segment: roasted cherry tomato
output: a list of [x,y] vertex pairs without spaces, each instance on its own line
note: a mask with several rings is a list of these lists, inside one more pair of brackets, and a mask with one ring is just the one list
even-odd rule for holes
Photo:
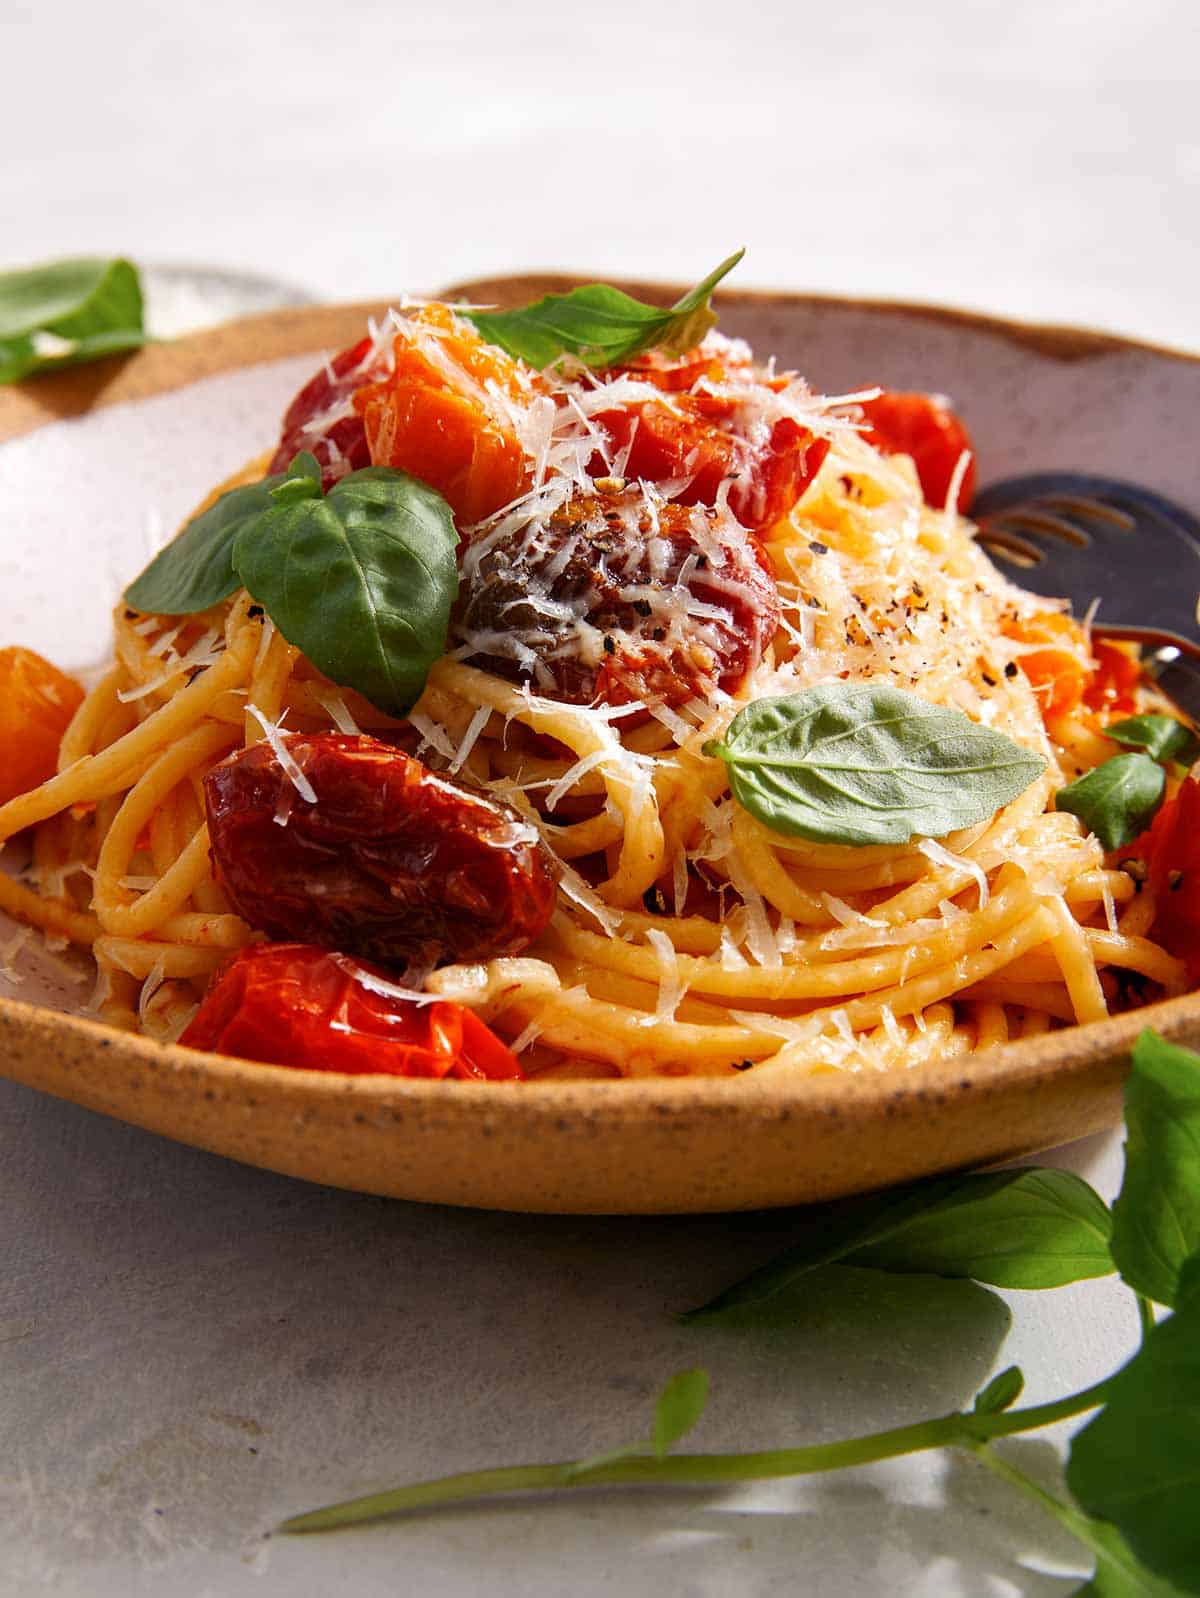
[[556,868],[533,827],[507,807],[430,771],[420,761],[372,737],[340,734],[283,734],[287,753],[316,795],[316,803],[303,799],[267,742],[236,754],[209,772],[204,785],[214,866],[235,908],[250,924],[281,940],[299,938],[392,964],[479,960],[518,953],[533,941],[548,923],[556,898]]
[[[789,513],[820,468],[829,446],[790,416],[768,417],[746,425],[742,417],[757,388],[764,397],[787,386],[787,378],[767,379],[746,362],[700,348],[675,361],[647,355],[624,370],[629,377],[651,384],[670,396],[662,401],[645,400],[596,414],[616,451],[626,450],[624,476],[654,482],[687,478],[687,486],[672,498],[679,504],[713,506],[724,483],[727,487],[729,508],[746,529],[764,531]],[[723,385],[751,385],[723,393],[706,392],[704,384]],[[597,454],[588,467],[593,475],[603,475],[604,460]]]
[[497,347],[487,344],[444,305],[427,305],[402,327],[394,342],[394,371],[356,393],[353,404],[363,421],[373,464],[405,470],[435,488],[449,502],[461,526],[477,522],[518,496],[526,485],[527,465],[524,452],[505,416],[502,395],[523,406],[533,397],[532,375]]
[[1157,906],[1151,934],[1172,953],[1186,962],[1190,982],[1200,983],[1200,779],[1194,773],[1182,783],[1177,793],[1161,807],[1148,833],[1120,853],[1120,857],[1144,859]]
[[963,478],[957,500],[958,511],[966,513],[973,499],[976,485],[976,459],[973,443],[963,423],[939,395],[886,391],[876,398],[862,403],[863,414],[870,425],[864,437],[884,453],[904,453],[913,459],[925,498],[931,506],[945,507],[953,475],[963,451],[970,451],[972,457]]
[[733,521],[703,507],[689,508],[672,502],[649,509],[640,492],[574,496],[545,520],[532,519],[500,540],[492,533],[465,554],[456,633],[477,651],[476,658],[498,672],[577,704],[597,700],[615,704],[654,700],[676,705],[712,687],[735,688],[760,660],[778,625],[779,595],[756,540]]
[[1105,721],[1132,714],[1137,708],[1135,690],[1141,678],[1141,668],[1135,647],[1093,638],[1092,651],[1096,666],[1082,698],[1086,706],[1100,715]]
[[1044,720],[1068,713],[1080,704],[1091,675],[1091,664],[1086,636],[1080,624],[1063,612],[1045,611],[1010,621],[1002,628],[1005,634],[1017,642],[1042,646],[1017,656],[1017,662],[1037,693]]
[[408,1077],[510,1080],[523,1076],[515,1056],[470,1010],[445,1000],[425,1004],[387,991],[391,981],[383,971],[312,945],[295,943],[252,946],[239,951],[216,973],[199,1010],[180,1039],[184,1045],[266,1063],[351,1074],[383,1074]]
[[371,460],[363,418],[349,406],[352,394],[369,382],[380,363],[372,357],[373,342],[366,337],[353,347],[340,353],[307,383],[290,404],[282,423],[280,443],[268,469],[272,473],[284,471],[298,452],[310,451],[322,467],[323,486],[326,491],[346,473],[370,466]]
[[75,681],[33,651],[19,647],[0,648],[0,750],[4,751],[0,771],[0,804],[37,786],[55,773],[61,738],[83,699],[83,690]]

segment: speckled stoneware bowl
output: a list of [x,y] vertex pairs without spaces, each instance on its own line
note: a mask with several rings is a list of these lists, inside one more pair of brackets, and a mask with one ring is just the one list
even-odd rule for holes
[[[130,1037],[73,1015],[90,991],[27,945],[16,961],[20,984],[1,983],[0,1074],[193,1145],[310,1180],[404,1198],[489,1207],[566,1212],[712,1211],[812,1201],[1045,1148],[1114,1123],[1129,1044],[1146,1023],[1181,1041],[1200,1043],[1200,995],[1172,1001],[1132,1015],[899,1074],[824,1075],[809,1079],[676,1080],[506,1086],[353,1078],[243,1063]],[[101,660],[108,646],[108,608],[155,540],[180,521],[213,484],[271,444],[282,407],[324,353],[354,341],[371,306],[280,311],[0,394],[0,643],[26,643],[77,669]],[[982,481],[1047,468],[1090,469],[1147,484],[1200,512],[1194,419],[1200,412],[1200,360],[1093,333],[1025,326],[933,308],[748,293],[721,296],[722,323],[830,393],[872,383],[949,392],[967,415],[979,449]],[[519,304],[569,280],[520,278],[458,286],[471,300]],[[678,290],[628,285],[644,297],[674,297]]]

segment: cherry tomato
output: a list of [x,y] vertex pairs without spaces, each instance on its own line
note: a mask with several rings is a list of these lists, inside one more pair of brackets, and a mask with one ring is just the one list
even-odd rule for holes
[[301,939],[393,964],[484,959],[521,952],[544,930],[556,900],[556,871],[534,828],[507,807],[428,770],[420,761],[373,737],[338,734],[284,734],[286,748],[317,796],[314,804],[300,796],[267,742],[237,753],[211,771],[204,782],[213,861],[235,909],[252,925],[281,940]]
[[1148,833],[1120,853],[1121,858],[1145,859],[1148,868],[1149,882],[1155,896],[1156,912],[1151,934],[1172,953],[1186,961],[1189,981],[1200,984],[1200,779],[1194,773],[1183,782],[1176,794],[1161,807]]
[[[623,370],[630,378],[649,383],[671,397],[663,401],[645,400],[598,413],[595,419],[605,428],[615,451],[626,450],[625,476],[655,482],[689,478],[686,488],[672,498],[679,504],[712,506],[727,479],[729,509],[747,529],[762,532],[789,514],[819,469],[828,451],[828,441],[817,437],[790,416],[777,416],[763,437],[753,436],[754,427],[742,431],[739,416],[747,395],[692,392],[697,384],[753,383],[764,395],[786,387],[787,377],[767,379],[745,360],[700,348],[674,361],[655,355],[643,357]],[[593,476],[602,475],[606,467],[598,454],[588,465]]]
[[199,1010],[179,1040],[183,1045],[271,1064],[351,1074],[383,1074],[408,1077],[513,1080],[523,1076],[515,1056],[470,1010],[446,1000],[425,1004],[384,991],[390,980],[385,972],[315,946],[293,943],[250,946],[236,953],[215,975]]
[[371,361],[372,339],[366,338],[338,355],[305,385],[290,404],[282,422],[280,443],[268,469],[272,473],[284,471],[298,452],[306,450],[313,454],[323,469],[323,487],[326,491],[346,473],[370,466],[371,458],[362,416],[346,408],[353,393],[369,381],[377,362]]
[[474,644],[489,668],[577,704],[597,700],[618,705],[655,699],[674,705],[706,692],[712,683],[733,690],[759,662],[778,625],[779,595],[754,537],[703,507],[689,508],[673,502],[656,506],[653,526],[642,494],[633,490],[608,496],[575,496],[546,519],[515,528],[506,539],[484,538],[478,559],[466,552],[456,624],[458,636]]
[[1138,706],[1134,690],[1141,679],[1141,668],[1135,647],[1093,638],[1092,651],[1096,666],[1082,699],[1086,706],[1108,720],[1132,714]]
[[487,344],[444,305],[422,307],[395,338],[393,372],[356,392],[353,403],[364,424],[373,464],[405,470],[432,486],[448,500],[461,526],[477,522],[520,495],[528,482],[524,449],[505,419],[497,393],[523,406],[533,397],[532,375],[497,347]]
[[59,746],[66,729],[84,697],[82,688],[72,679],[32,650],[14,646],[0,649],[0,749],[4,750],[0,769],[0,804],[46,781],[55,773]]
[[1091,667],[1086,636],[1078,622],[1063,612],[1040,612],[1033,615],[1012,620],[1004,626],[1005,635],[1021,643],[1045,645],[1018,656],[1017,663],[1035,689],[1044,720],[1068,713],[1080,704],[1091,675]]
[[870,425],[863,436],[884,453],[904,453],[913,459],[925,498],[933,507],[945,507],[953,475],[963,451],[970,451],[972,457],[962,481],[957,500],[958,511],[966,513],[973,499],[976,485],[976,457],[973,443],[963,423],[939,396],[922,393],[886,391],[876,398],[862,403],[863,414]]

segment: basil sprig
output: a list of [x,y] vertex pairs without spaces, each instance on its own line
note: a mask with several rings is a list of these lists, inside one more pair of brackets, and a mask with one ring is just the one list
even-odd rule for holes
[[752,702],[736,715],[723,739],[706,744],[704,752],[726,762],[735,799],[772,831],[822,842],[856,846],[904,843],[916,835],[938,837],[991,816],[1020,793],[1045,770],[1043,758],[957,711],[932,704],[911,693],[887,687],[836,684]]
[[1155,760],[1162,762],[1171,761],[1188,767],[1200,757],[1200,740],[1192,730],[1176,718],[1159,714],[1141,714],[1109,725],[1104,728],[1104,735],[1124,747],[1142,750]]
[[500,312],[462,310],[485,339],[541,370],[566,353],[597,369],[618,365],[652,349],[679,355],[694,347],[717,322],[709,300],[715,287],[743,258],[744,249],[730,256],[671,308],[649,307],[610,285],[590,284],[561,295],[552,294],[522,309]]
[[[1124,1184],[1113,1214],[1082,1179],[1050,1168],[940,1178],[817,1212],[803,1220],[799,1240],[786,1254],[683,1320],[703,1335],[713,1321],[721,1338],[753,1328],[803,1325],[809,1339],[820,1317],[842,1330],[848,1303],[863,1306],[896,1337],[897,1316],[991,1315],[1004,1325],[1008,1309],[977,1282],[1041,1289],[1118,1271],[1137,1296],[1143,1335],[1140,1350],[1108,1379],[1068,1396],[1020,1408],[1023,1374],[1011,1364],[985,1384],[969,1407],[861,1437],[743,1453],[670,1453],[701,1415],[708,1391],[701,1369],[672,1377],[658,1401],[653,1440],[573,1461],[472,1471],[336,1504],[284,1522],[284,1532],[316,1531],[493,1495],[605,1485],[724,1483],[826,1472],[948,1446],[965,1451],[1054,1516],[1092,1554],[1095,1575],[1080,1592],[1114,1598],[1175,1598],[1200,1588],[1200,1267],[1200,1057],[1145,1031],[1135,1046],[1125,1105],[1129,1126]],[[1095,1416],[1072,1440],[1067,1476],[1074,1504],[1022,1473],[1012,1454],[995,1451],[993,1442],[1087,1414]],[[1148,1297],[1174,1310],[1157,1324]]]
[[1055,796],[1055,809],[1075,814],[1108,852],[1121,847],[1137,837],[1149,826],[1161,804],[1165,788],[1164,768],[1147,754],[1139,751],[1114,756],[1059,790]]
[[31,268],[0,272],[0,383],[15,383],[33,374],[135,349],[145,343],[142,294],[137,270],[125,259],[66,259]]
[[242,585],[261,604],[285,638],[336,684],[353,688],[386,713],[403,715],[419,697],[430,669],[445,650],[450,611],[457,592],[457,535],[450,506],[433,488],[403,472],[377,466],[348,474],[323,495],[320,466],[310,454],[301,454],[285,472],[229,492],[185,527],[124,593],[126,602],[138,610],[161,614],[189,614],[212,607]]

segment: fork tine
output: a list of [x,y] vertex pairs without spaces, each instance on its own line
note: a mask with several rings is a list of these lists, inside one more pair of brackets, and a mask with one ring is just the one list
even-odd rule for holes
[[1022,532],[1041,533],[1059,537],[1079,547],[1085,547],[1092,542],[1091,535],[1063,517],[1055,515],[1043,509],[1027,505],[1014,507],[996,518],[996,525],[1018,534]]

